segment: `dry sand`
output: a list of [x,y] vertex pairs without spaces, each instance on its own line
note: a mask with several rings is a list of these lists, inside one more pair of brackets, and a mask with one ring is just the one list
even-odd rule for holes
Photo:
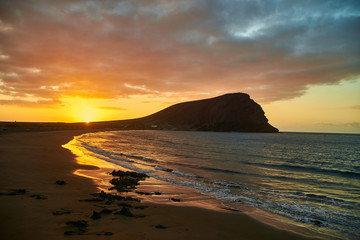
[[[77,165],[74,155],[68,150],[61,147],[76,135],[80,135],[84,131],[54,131],[52,132],[24,132],[0,134],[0,198],[0,239],[134,239],[190,239],[311,239],[299,234],[288,231],[278,229],[260,222],[244,214],[236,212],[223,212],[194,207],[177,206],[173,205],[125,202],[137,206],[147,205],[145,209],[130,209],[138,217],[131,217],[109,214],[103,214],[101,218],[94,220],[90,218],[94,210],[99,211],[105,207],[112,210],[121,209],[116,202],[109,205],[103,203],[78,201],[91,198],[90,194],[98,191],[92,180],[73,174],[76,169],[96,169],[92,166]],[[65,236],[63,232],[70,231],[78,232],[78,228],[67,226],[66,221],[86,220],[89,225],[82,235]],[[15,189],[26,189],[26,194],[8,195]],[[69,214],[53,215],[57,211],[69,211]],[[63,180],[67,183],[63,185],[55,184],[56,180]],[[312,236],[318,236],[315,232]]]

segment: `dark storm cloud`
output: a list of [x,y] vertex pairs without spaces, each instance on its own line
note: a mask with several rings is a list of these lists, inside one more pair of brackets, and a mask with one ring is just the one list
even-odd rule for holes
[[10,0],[0,2],[0,94],[6,97],[5,104],[13,99],[18,101],[32,95],[40,101],[45,98],[53,101],[63,96],[80,96],[104,98],[113,98],[135,94],[169,95],[183,93],[194,99],[189,93],[206,93],[214,95],[219,93],[241,91],[247,92],[262,102],[293,98],[302,95],[310,85],[335,83],[345,79],[354,79],[360,75],[360,31],[360,1],[244,1],[229,0],[209,1],[77,1],[22,1]]

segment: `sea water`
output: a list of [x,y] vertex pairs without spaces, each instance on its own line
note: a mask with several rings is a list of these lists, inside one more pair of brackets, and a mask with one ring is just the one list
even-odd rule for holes
[[276,134],[262,133],[183,132],[179,131],[112,131],[85,134],[78,137],[73,143],[75,147],[86,150],[86,154],[111,162],[130,170],[145,173],[154,178],[168,183],[185,186],[217,199],[225,205],[235,209],[245,205],[249,205],[320,232],[332,234],[345,239],[360,239],[360,135],[342,134],[298,133],[280,133]]

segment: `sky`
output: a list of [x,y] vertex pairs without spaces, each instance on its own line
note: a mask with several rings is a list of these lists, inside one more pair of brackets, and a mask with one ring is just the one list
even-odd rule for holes
[[315,0],[176,0],[128,0],[120,1],[104,0],[98,1],[68,0],[1,0],[0,5],[0,121],[44,121],[67,122],[115,120],[142,117],[179,102],[208,98],[234,92],[244,92],[261,105],[270,123],[282,131],[328,132],[360,133],[360,0]]

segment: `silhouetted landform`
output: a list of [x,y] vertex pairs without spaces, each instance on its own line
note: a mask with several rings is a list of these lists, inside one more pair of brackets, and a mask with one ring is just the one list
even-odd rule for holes
[[180,130],[191,131],[225,131],[248,132],[278,132],[278,129],[270,125],[261,106],[251,99],[249,95],[244,93],[232,93],[213,98],[187,102],[176,104],[151,115],[136,119],[85,123],[0,123],[3,131],[12,130],[16,130],[16,127],[27,128],[28,131],[35,130],[79,129],[104,130],[117,129],[115,130],[136,129]]
[[250,132],[278,132],[278,130],[269,124],[260,105],[253,101],[248,94],[242,93],[232,93],[213,98],[176,104],[146,117],[135,120],[128,121],[129,126],[142,128],[143,127],[148,127],[164,129],[179,130],[215,131],[227,131]]

